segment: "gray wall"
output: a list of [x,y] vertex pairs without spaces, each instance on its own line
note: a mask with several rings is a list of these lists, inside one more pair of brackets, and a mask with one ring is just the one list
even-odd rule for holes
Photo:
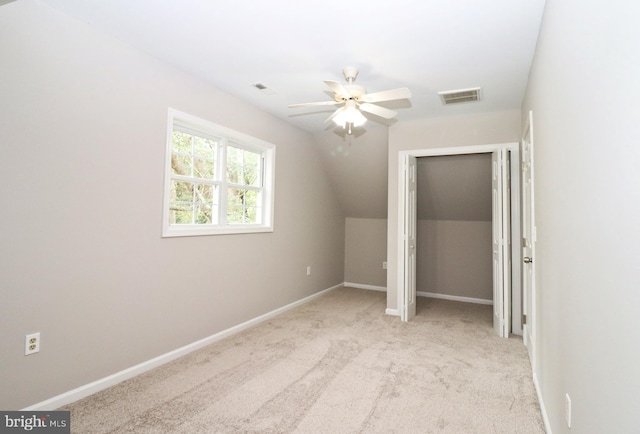
[[386,258],[387,241],[386,237],[387,219],[346,218],[345,229],[345,282],[386,288],[386,271],[382,266]]
[[488,300],[493,300],[492,251],[492,223],[483,221],[427,220],[419,220],[417,227],[417,250],[416,281],[417,291]]
[[315,135],[314,139],[318,150],[340,203],[347,217],[370,219],[387,219],[387,170],[388,148],[388,127],[377,125],[373,122],[367,122],[367,130],[363,135],[361,130],[356,129],[353,135],[345,137],[344,132],[341,128],[334,129],[322,134]]
[[[165,353],[344,281],[344,216],[310,135],[293,127],[35,1],[23,0],[0,7],[0,196],[4,211],[0,215],[0,409],[11,410],[31,405]],[[168,106],[184,111],[276,144],[275,233],[161,239],[165,136]],[[41,331],[41,353],[24,357],[25,334]],[[306,265],[312,265],[313,275],[306,277]]]
[[314,136],[315,143],[336,195],[347,218],[344,223],[345,237],[345,271],[344,280],[348,283],[386,288],[386,270],[382,268],[382,262],[386,261],[387,237],[386,229],[387,191],[388,128],[368,121],[365,134],[361,134],[362,130],[356,129],[353,136],[345,136],[343,130],[336,129]]
[[416,284],[418,292],[425,292],[486,300],[493,300],[492,251],[492,208],[491,153],[418,158],[417,164],[417,213],[418,217],[416,263]]
[[[492,300],[491,205],[491,154],[474,154],[469,155],[429,157],[418,159],[418,249],[417,285],[418,291]],[[379,190],[384,189],[386,195],[387,188],[379,186],[380,178],[387,182],[387,176],[373,178],[374,174],[387,172],[387,154],[380,156],[380,151],[388,147],[380,142],[378,131],[370,131],[366,142],[363,135],[346,144],[332,132],[316,137],[337,190],[348,213],[358,215],[381,201]],[[381,265],[387,254],[387,219],[347,217],[346,221],[345,270],[345,282],[387,288],[386,272]]]
[[[638,330],[640,306],[640,266],[638,250],[640,243],[640,137],[638,96],[640,92],[640,28],[637,24],[640,8],[637,2],[610,3],[593,1],[548,0],[522,112],[523,117],[533,110],[536,188],[537,250],[535,259],[538,296],[537,353],[536,374],[553,433],[637,433],[640,422],[638,392],[640,388],[640,340]],[[570,430],[564,420],[565,393],[572,398],[573,423]]]

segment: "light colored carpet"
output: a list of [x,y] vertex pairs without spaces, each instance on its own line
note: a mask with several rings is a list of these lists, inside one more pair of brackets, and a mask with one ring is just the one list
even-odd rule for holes
[[525,348],[520,338],[502,339],[494,336],[491,321],[491,306],[418,298],[418,316],[410,323],[402,323],[399,318],[385,315],[386,293],[349,288],[341,288],[276,318],[63,408],[71,411],[71,429],[77,433],[390,433],[540,433],[544,431]]

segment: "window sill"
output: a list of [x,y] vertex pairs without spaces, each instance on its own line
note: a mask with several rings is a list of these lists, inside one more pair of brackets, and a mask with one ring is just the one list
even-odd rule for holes
[[274,231],[273,226],[268,226],[256,225],[246,226],[240,225],[236,226],[216,227],[195,227],[190,225],[185,227],[174,227],[164,228],[162,238],[197,236],[224,235],[260,233],[268,233]]

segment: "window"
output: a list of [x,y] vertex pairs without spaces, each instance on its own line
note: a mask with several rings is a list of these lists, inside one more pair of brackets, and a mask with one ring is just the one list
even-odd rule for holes
[[169,109],[166,157],[165,192],[163,223],[163,237],[261,232],[273,231],[273,189],[275,146],[269,143],[175,110]]

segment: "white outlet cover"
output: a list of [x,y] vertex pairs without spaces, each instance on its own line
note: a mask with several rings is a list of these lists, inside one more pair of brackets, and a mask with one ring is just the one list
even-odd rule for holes
[[568,393],[565,396],[566,400],[565,401],[565,415],[566,421],[568,428],[571,428],[571,416],[572,411],[571,406],[571,399]]
[[40,333],[35,333],[26,335],[25,340],[25,355],[33,354],[39,352],[40,348]]

